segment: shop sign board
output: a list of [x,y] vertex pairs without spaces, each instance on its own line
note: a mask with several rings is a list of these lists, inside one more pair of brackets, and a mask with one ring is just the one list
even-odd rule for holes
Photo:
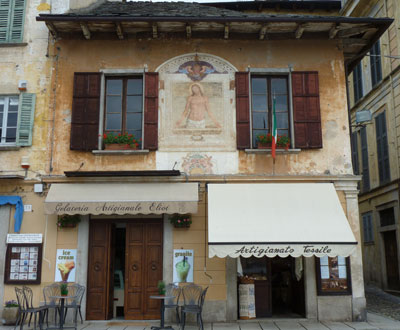
[[62,281],[67,282],[75,282],[75,270],[77,251],[76,249],[57,249],[56,263],[55,274],[55,281],[58,282]]
[[42,243],[42,234],[7,234],[7,244],[18,244],[27,243],[31,244],[36,243]]
[[178,283],[193,282],[193,278],[194,256],[194,250],[174,249],[173,254],[173,282]]

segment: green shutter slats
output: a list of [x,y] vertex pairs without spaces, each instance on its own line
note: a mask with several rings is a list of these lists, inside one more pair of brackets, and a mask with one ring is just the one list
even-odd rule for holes
[[8,40],[8,30],[9,32],[8,25],[10,20],[9,18],[10,12],[10,8],[11,0],[0,0],[0,42],[7,42]]
[[17,137],[16,142],[18,146],[32,146],[32,134],[34,115],[36,96],[36,94],[30,93],[21,93],[19,100],[19,107],[17,127]]
[[0,42],[5,43],[22,42],[23,38],[23,32],[25,12],[26,0],[0,0]]
[[23,36],[23,32],[25,8],[25,0],[14,0],[14,5],[12,13],[12,20],[10,26],[10,42],[22,42]]

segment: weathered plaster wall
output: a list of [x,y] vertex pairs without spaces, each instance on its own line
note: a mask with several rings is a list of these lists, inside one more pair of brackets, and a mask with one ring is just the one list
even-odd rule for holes
[[22,156],[28,157],[30,165],[29,177],[34,177],[39,173],[44,173],[46,169],[47,158],[46,149],[46,145],[48,137],[48,120],[49,118],[48,109],[50,89],[49,86],[51,71],[51,62],[47,56],[48,44],[48,31],[44,24],[37,23],[35,17],[42,13],[48,13],[49,6],[43,5],[40,0],[35,0],[31,1],[27,1],[24,30],[23,44],[10,47],[3,47],[0,44],[0,95],[19,95],[18,84],[19,80],[27,80],[27,93],[36,93],[35,123],[33,131],[33,143],[32,147],[22,147],[17,150],[11,151],[0,151],[0,158],[1,170],[8,174],[17,173],[23,176],[24,172],[20,166]]
[[[211,170],[212,174],[242,173],[289,174],[351,174],[350,149],[348,139],[348,128],[343,60],[341,52],[334,41],[243,41],[199,40],[164,40],[114,40],[105,42],[100,40],[78,41],[62,40],[55,45],[59,48],[59,60],[57,72],[55,145],[53,174],[61,174],[66,170],[75,170],[83,163],[82,171],[95,169],[110,170],[169,169],[177,160],[179,166],[186,154],[170,155],[151,153],[147,155],[123,156],[95,156],[89,152],[74,152],[69,150],[73,76],[73,72],[98,72],[102,69],[141,69],[147,66],[149,71],[153,71],[163,63],[176,56],[196,52],[219,56],[241,71],[245,71],[250,66],[254,68],[287,68],[290,63],[295,71],[313,70],[319,72],[321,113],[322,121],[323,149],[302,151],[298,154],[279,155],[274,167],[270,155],[258,155],[235,151],[230,155],[224,155],[232,158],[238,167],[228,164],[226,168],[219,166],[217,171]],[[191,154],[198,153],[202,157],[212,156],[213,160],[219,157],[208,152],[198,152],[194,147]],[[230,102],[235,102],[233,97]]]

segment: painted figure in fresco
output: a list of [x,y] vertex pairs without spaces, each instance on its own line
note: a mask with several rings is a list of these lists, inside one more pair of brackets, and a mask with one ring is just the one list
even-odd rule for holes
[[201,80],[207,75],[215,72],[215,70],[212,66],[212,65],[206,62],[198,61],[189,61],[191,62],[187,62],[180,66],[178,72],[183,73],[184,73],[193,81],[199,81]]
[[[219,129],[221,126],[218,122],[213,115],[210,110],[208,97],[204,95],[203,87],[198,83],[194,83],[190,85],[190,91],[191,95],[188,96],[184,112],[183,112],[181,117],[176,123],[175,127],[177,128],[184,127],[190,129],[204,129],[206,120],[205,119],[206,112],[210,118]],[[186,118],[186,125],[182,124]]]

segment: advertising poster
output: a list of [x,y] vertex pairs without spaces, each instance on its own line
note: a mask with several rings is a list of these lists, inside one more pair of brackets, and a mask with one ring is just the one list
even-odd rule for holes
[[173,255],[173,282],[178,283],[193,282],[193,274],[194,258],[194,254],[193,250],[175,249]]
[[62,281],[69,282],[75,282],[75,270],[77,250],[75,249],[57,249],[56,263],[55,276],[55,281],[58,282]]

